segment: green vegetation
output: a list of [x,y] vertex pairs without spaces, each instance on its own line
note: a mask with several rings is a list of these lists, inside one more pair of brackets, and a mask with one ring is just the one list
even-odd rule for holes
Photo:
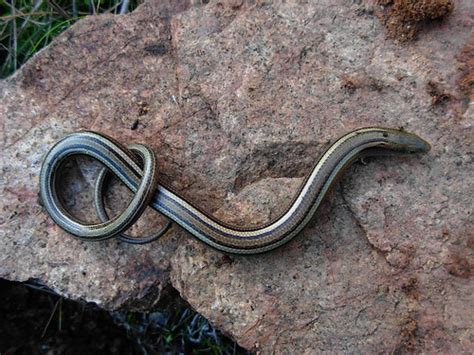
[[88,15],[111,13],[117,14],[131,11],[139,4],[141,0],[0,0],[0,78],[5,78],[13,73],[33,55],[51,42],[53,38],[70,26],[76,21]]
[[0,313],[3,317],[0,321],[0,354],[112,354],[170,354],[250,355],[250,353],[241,348],[237,344],[226,338],[203,317],[189,308],[188,304],[181,299],[176,291],[171,290],[158,306],[148,313],[141,312],[119,311],[108,312],[91,303],[77,302],[63,298],[42,284],[33,280],[21,284],[0,279]]
[[140,347],[143,353],[151,353],[157,350],[160,352],[172,354],[211,354],[215,355],[226,354],[247,354],[249,353],[237,346],[237,344],[226,338],[217,330],[202,316],[183,305],[178,305],[169,305],[168,309],[156,311],[152,313],[125,313],[115,312],[113,315],[116,323],[127,330],[128,337],[136,342]]

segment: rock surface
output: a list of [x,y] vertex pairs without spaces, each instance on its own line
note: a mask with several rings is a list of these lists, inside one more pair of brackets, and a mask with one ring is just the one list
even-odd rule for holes
[[[8,80],[0,81],[1,156],[0,223],[0,277],[21,281],[33,279],[68,297],[93,301],[106,308],[150,308],[168,287],[175,287],[192,306],[246,348],[271,353],[312,353],[316,351],[397,352],[471,352],[474,346],[473,321],[473,251],[474,245],[472,164],[473,110],[465,75],[472,75],[466,48],[472,48],[472,1],[458,1],[450,17],[420,32],[417,41],[401,45],[387,38],[381,22],[373,15],[375,3],[321,1],[309,4],[228,1],[200,5],[184,2],[148,1],[130,15],[91,17],[76,23]],[[226,221],[250,224],[269,220],[283,210],[321,151],[335,138],[357,127],[376,125],[405,128],[430,141],[434,149],[425,157],[376,159],[349,169],[307,228],[292,242],[268,254],[250,257],[228,256],[208,248],[177,227],[161,240],[147,246],[133,246],[113,241],[89,244],[69,237],[50,220],[38,202],[38,175],[43,155],[56,140],[73,131],[86,128],[105,132],[124,142],[146,142],[157,152],[161,179],[198,204]],[[69,183],[64,188],[71,209],[85,218],[91,214],[90,184],[95,169],[81,161],[66,168]],[[163,222],[155,213],[148,213],[133,230],[140,234]],[[110,197],[111,205],[123,204],[125,193],[117,189]]]

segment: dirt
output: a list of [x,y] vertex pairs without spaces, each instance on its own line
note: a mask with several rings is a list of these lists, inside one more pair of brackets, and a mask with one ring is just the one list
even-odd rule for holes
[[460,76],[457,83],[460,90],[467,98],[472,100],[474,97],[474,43],[470,43],[465,46],[461,51],[457,59],[460,64],[459,68],[461,72]]
[[428,93],[432,98],[432,105],[439,105],[445,103],[451,99],[451,95],[449,93],[445,92],[444,88],[438,83],[432,80],[431,80],[427,83],[426,88]]
[[382,7],[382,11],[379,16],[385,25],[388,36],[402,42],[410,41],[415,39],[422,28],[432,21],[441,20],[450,14],[454,8],[454,2],[450,0],[393,0],[379,0],[378,3]]

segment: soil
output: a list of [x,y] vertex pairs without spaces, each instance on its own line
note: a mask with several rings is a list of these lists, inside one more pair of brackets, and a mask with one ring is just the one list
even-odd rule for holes
[[467,44],[462,50],[457,58],[460,64],[461,75],[458,81],[458,85],[461,91],[467,98],[472,100],[474,97],[474,41],[473,43]]
[[454,8],[454,2],[450,0],[379,0],[377,3],[383,7],[383,11],[378,15],[384,23],[387,31],[387,35],[402,42],[410,41],[416,38],[419,32],[428,22],[436,20],[441,20],[451,13]]

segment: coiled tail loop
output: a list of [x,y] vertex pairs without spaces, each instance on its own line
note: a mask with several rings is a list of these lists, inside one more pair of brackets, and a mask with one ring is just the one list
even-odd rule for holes
[[[84,131],[67,136],[56,144],[48,153],[42,167],[40,177],[40,193],[44,206],[55,222],[63,229],[79,238],[93,241],[107,239],[117,236],[123,241],[128,243],[141,244],[154,240],[166,232],[170,225],[170,221],[158,232],[150,236],[142,238],[131,237],[122,233],[133,225],[147,207],[155,192],[157,182],[156,159],[154,153],[149,147],[139,144],[130,145],[129,150],[108,137],[105,140],[103,135],[93,132]],[[65,160],[74,155],[87,155],[99,161],[105,166],[104,170],[100,173],[95,192],[95,204],[101,223],[88,224],[72,216],[62,204],[57,192],[57,174]],[[116,175],[134,194],[132,199],[124,211],[113,218],[108,218],[103,202],[103,182],[108,171]]]

